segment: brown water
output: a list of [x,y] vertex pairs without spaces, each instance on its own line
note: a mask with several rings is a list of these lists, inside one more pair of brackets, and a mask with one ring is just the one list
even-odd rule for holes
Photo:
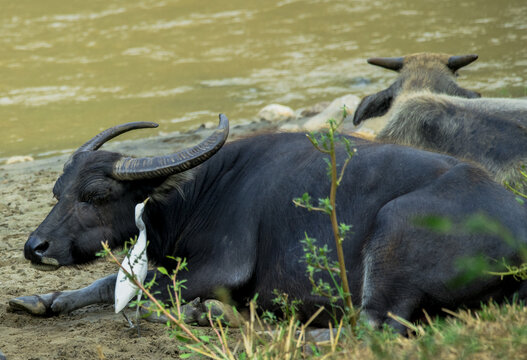
[[3,131],[0,147],[0,160],[13,155],[29,154],[37,157],[76,147],[100,130],[121,122],[147,120],[161,123],[160,129],[128,135],[136,137],[192,128],[203,122],[215,120],[218,112],[225,112],[234,123],[252,119],[261,107],[270,103],[280,103],[297,108],[352,92],[360,96],[380,89],[392,80],[396,74],[366,64],[365,59],[372,56],[396,56],[423,51],[443,52],[456,54],[477,53],[481,59],[462,71],[460,82],[489,96],[527,96],[527,0],[440,0],[349,0],[273,1],[105,0],[17,0],[0,0],[0,121]]

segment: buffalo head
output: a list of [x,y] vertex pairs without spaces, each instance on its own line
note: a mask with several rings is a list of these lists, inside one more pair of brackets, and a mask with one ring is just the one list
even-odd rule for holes
[[101,249],[101,241],[108,241],[111,247],[118,247],[136,233],[133,212],[136,203],[144,200],[169,178],[176,176],[204,162],[218,151],[224,143],[228,134],[228,120],[224,115],[220,115],[220,123],[215,132],[198,145],[164,156],[137,158],[127,157],[117,153],[97,150],[107,141],[125,132],[135,129],[157,127],[157,124],[149,122],[137,122],[120,125],[103,131],[78,149],[65,164],[63,173],[56,182],[53,189],[53,194],[57,202],[45,219],[29,237],[24,247],[25,257],[37,267],[50,270],[63,265],[79,264],[93,260],[97,251]]
[[374,94],[365,97],[356,109],[353,120],[354,125],[358,125],[364,120],[385,115],[389,110],[395,99],[401,94],[415,92],[424,91],[468,98],[475,98],[480,97],[479,93],[462,88],[456,83],[457,70],[469,64],[477,59],[477,55],[450,56],[445,54],[419,53],[403,57],[389,58],[371,58],[367,61],[373,65],[396,71],[399,75],[395,82],[386,89]]

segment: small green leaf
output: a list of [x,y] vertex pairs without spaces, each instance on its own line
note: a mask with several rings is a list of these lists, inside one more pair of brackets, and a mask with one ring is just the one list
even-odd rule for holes
[[201,335],[200,337],[199,335],[199,339],[206,343],[209,343],[210,341],[210,337],[205,335]]
[[191,339],[186,335],[180,334],[182,333],[177,333],[176,335],[176,339],[182,342],[187,343],[193,343],[193,340]]
[[351,225],[348,225],[344,223],[341,223],[339,226],[339,230],[341,234],[341,237],[345,237],[350,231],[352,227]]
[[333,212],[333,208],[332,206],[329,198],[325,198],[323,199],[319,199],[319,207],[321,207],[327,214],[331,214],[332,210]]
[[168,271],[163,267],[158,267],[157,270],[164,275],[169,276]]

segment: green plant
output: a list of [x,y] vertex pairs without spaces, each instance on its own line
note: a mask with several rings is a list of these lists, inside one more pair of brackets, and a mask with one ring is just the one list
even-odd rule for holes
[[[348,138],[338,135],[338,128],[342,121],[338,123],[333,119],[329,119],[327,132],[311,133],[307,135],[314,147],[323,154],[328,155],[328,158],[324,158],[327,164],[327,173],[331,184],[329,197],[318,199],[318,206],[313,206],[309,193],[304,193],[302,197],[293,199],[293,203],[297,206],[303,207],[310,211],[320,211],[326,213],[330,218],[336,247],[338,262],[329,262],[328,257],[329,249],[325,246],[321,248],[315,244],[315,239],[311,239],[307,234],[302,241],[305,255],[304,259],[307,263],[307,272],[315,294],[329,298],[332,304],[335,304],[338,298],[342,299],[345,305],[345,314],[348,318],[352,327],[356,326],[358,314],[353,305],[347,277],[343,248],[342,243],[351,229],[351,225],[338,223],[336,197],[338,187],[342,180],[346,167],[356,151]],[[339,168],[337,163],[336,146],[339,142],[346,150],[346,158]],[[315,274],[323,270],[327,272],[331,277],[333,284],[328,284],[321,279],[315,280]],[[342,119],[347,115],[344,108]],[[340,285],[336,280],[337,275],[340,279]],[[336,289],[337,294],[332,289]]]
[[272,301],[272,303],[279,306],[282,313],[285,319],[296,318],[297,313],[299,304],[300,306],[303,301],[296,299],[290,299],[288,294],[279,292],[276,288],[273,291],[275,297]]

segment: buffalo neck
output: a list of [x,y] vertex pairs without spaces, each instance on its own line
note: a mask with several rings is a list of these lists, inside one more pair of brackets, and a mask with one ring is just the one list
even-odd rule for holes
[[[192,175],[174,186],[163,194],[148,202],[145,208],[144,219],[147,230],[149,260],[158,265],[163,266],[168,269],[175,267],[176,262],[169,257],[189,258],[189,241],[199,235],[200,231],[206,224],[202,223],[219,203],[223,185],[224,187],[235,170],[225,164],[225,158],[223,149],[210,161],[204,163],[192,170]],[[161,258],[159,254],[164,254]]]

